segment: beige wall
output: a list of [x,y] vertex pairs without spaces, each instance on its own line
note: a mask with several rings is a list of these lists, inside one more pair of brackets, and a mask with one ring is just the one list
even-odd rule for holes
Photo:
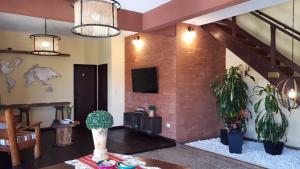
[[[6,82],[3,76],[0,74],[0,92],[2,104],[18,104],[25,103],[48,102],[68,101],[73,103],[73,64],[101,64],[105,63],[112,64],[111,49],[111,40],[88,39],[68,37],[62,37],[60,46],[60,50],[65,53],[70,53],[71,57],[66,58],[62,57],[37,56],[31,55],[0,54],[0,60],[8,61],[16,57],[19,57],[23,59],[23,63],[12,72],[11,76],[18,81],[12,93],[8,93]],[[50,67],[62,75],[61,78],[50,80],[49,83],[53,86],[54,90],[53,92],[46,92],[45,88],[42,84],[35,82],[30,86],[26,86],[26,81],[24,77],[26,70],[35,64],[39,64],[41,66]],[[32,50],[32,42],[29,37],[30,33],[4,32],[0,32],[0,49],[4,49],[10,47],[17,50]],[[50,107],[43,108],[32,109],[30,118],[31,122],[39,121],[43,121],[43,127],[48,127],[54,118],[54,109]],[[120,58],[124,57],[123,52],[113,53]],[[117,47],[122,48],[122,41],[115,41]],[[115,116],[117,125],[122,124],[116,114]],[[122,72],[122,67],[118,65],[119,69],[116,70]],[[114,102],[109,101],[109,106],[113,106]],[[113,77],[114,81],[117,81],[119,77]],[[118,104],[119,106],[124,108],[124,105]],[[121,95],[119,100],[124,100]],[[119,91],[115,86],[113,89]],[[117,92],[116,95],[117,95],[123,92]],[[115,109],[110,109],[111,111],[115,111]],[[122,86],[118,86],[122,90]],[[120,107],[117,111],[121,111]],[[117,102],[123,102],[118,100]]]
[[[287,117],[289,122],[289,126],[287,130],[287,145],[296,147],[300,147],[300,122],[299,124],[300,118],[300,109],[294,110],[290,113],[284,108],[282,108],[282,109]],[[261,75],[256,71],[254,69],[250,68],[250,70],[249,74],[255,77],[255,82],[252,82],[249,78],[245,78],[245,80],[248,85],[249,89],[249,93],[252,93],[253,87],[258,85],[261,86],[266,86],[269,82]],[[240,65],[249,66],[244,62],[242,60],[229,50],[227,48],[226,53],[226,69],[227,69],[231,66],[236,66]],[[247,131],[246,135],[247,137],[256,139],[257,137],[255,130],[255,122],[256,114],[253,109],[253,106],[249,105],[248,104],[248,108],[252,113],[253,117],[249,121],[248,125],[247,126]],[[259,98],[258,97],[254,97],[252,99],[253,103],[257,102]]]
[[125,67],[124,69],[125,63],[125,40],[124,36],[120,36],[109,39],[102,43],[101,48],[101,55],[100,64],[108,64],[108,110],[109,112],[113,112],[114,122],[114,126],[122,126],[123,124],[123,114],[125,110]]
[[[260,40],[267,44],[270,44],[270,26],[266,23],[260,20],[254,16],[250,14],[245,14],[237,17],[237,22],[239,26],[246,30]],[[268,8],[262,10],[262,11],[280,21],[292,27],[293,10],[292,9],[292,0],[283,4]],[[276,36],[277,47],[278,51],[291,59],[292,47],[292,40],[290,37],[279,31],[277,31]],[[300,9],[299,11],[300,5],[300,0],[295,0],[295,29],[300,31]],[[295,39],[294,49],[295,55],[295,59],[296,63],[300,64],[300,43]]]

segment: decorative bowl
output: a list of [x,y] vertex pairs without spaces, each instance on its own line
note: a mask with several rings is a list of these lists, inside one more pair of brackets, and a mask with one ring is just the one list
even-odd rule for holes
[[98,169],[114,169],[115,166],[117,162],[113,160],[103,160],[97,163],[98,167]]
[[137,167],[137,163],[133,163],[130,161],[122,161],[124,162],[119,162],[118,165],[118,169],[135,169]]

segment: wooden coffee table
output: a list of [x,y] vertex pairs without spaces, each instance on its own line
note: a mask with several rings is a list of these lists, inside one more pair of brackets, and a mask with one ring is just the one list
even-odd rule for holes
[[53,123],[51,126],[51,127],[56,129],[56,146],[67,146],[72,144],[72,128],[80,124],[78,121],[74,121],[74,123],[70,124]]
[[[157,160],[144,158],[135,158],[141,161],[147,162],[146,163],[146,165],[149,166],[153,166],[160,167],[162,169],[191,169],[188,167],[186,167],[170,163]],[[55,165],[43,168],[41,169],[75,169],[75,167],[64,163],[60,163],[60,164]]]

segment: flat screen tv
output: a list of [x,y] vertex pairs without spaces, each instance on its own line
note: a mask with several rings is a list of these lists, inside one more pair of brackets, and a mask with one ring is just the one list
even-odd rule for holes
[[152,67],[148,68],[144,68],[136,69],[132,69],[132,80],[133,92],[146,93],[158,93],[158,85],[157,74],[157,70],[155,67]]

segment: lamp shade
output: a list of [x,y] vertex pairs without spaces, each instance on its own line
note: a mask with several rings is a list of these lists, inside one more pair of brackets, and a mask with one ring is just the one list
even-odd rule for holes
[[103,38],[116,36],[120,34],[120,29],[118,28],[117,17],[117,12],[119,8],[120,10],[120,5],[117,1],[113,0],[76,0],[74,4],[74,15],[75,21],[73,29],[72,27],[72,32],[77,35],[89,37]]
[[32,38],[34,43],[33,42],[34,48],[33,46],[34,50],[32,52],[33,54],[38,55],[58,55],[60,54],[59,49],[59,41],[62,39],[59,37],[54,35],[42,34],[33,34],[35,35],[30,35],[30,38]]
[[300,101],[300,79],[296,77],[291,77],[286,80],[284,80],[278,83],[277,87],[280,92],[279,96],[278,94],[278,99],[281,104],[285,107],[289,109],[289,110],[298,108]]

